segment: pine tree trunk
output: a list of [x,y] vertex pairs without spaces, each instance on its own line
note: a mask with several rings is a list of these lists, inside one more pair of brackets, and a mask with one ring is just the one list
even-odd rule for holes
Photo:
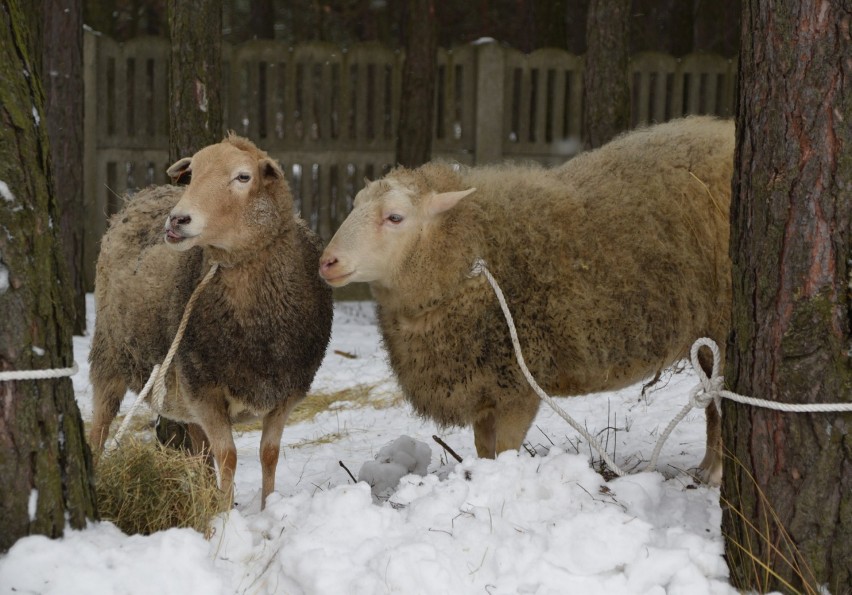
[[416,167],[428,161],[431,157],[434,122],[433,114],[434,109],[435,84],[437,65],[437,33],[434,0],[408,0],[408,13],[405,44],[405,63],[403,67],[400,109],[396,148],[396,159],[398,164],[408,167]]
[[[832,403],[852,401],[852,332],[850,328],[852,249],[852,101],[852,15],[840,0],[792,2],[745,0],[743,12],[731,242],[733,265],[733,326],[728,348],[727,381],[733,392],[786,403]],[[723,487],[723,531],[733,583],[740,588],[787,591],[825,584],[835,595],[852,591],[852,413],[790,414],[724,403],[724,441],[731,457],[725,464]],[[766,576],[760,564],[767,564],[776,576]]]
[[82,75],[83,43],[82,0],[44,0],[44,29],[42,62],[46,101],[46,117],[53,166],[54,192],[60,208],[60,224],[63,248],[74,297],[74,320],[72,328],[75,335],[82,335],[86,328],[86,314],[83,248],[83,214],[84,210],[83,191],[83,79]]
[[[169,89],[170,104],[169,129],[170,144],[169,151],[170,163],[192,155],[204,147],[221,141],[223,133],[221,37],[222,23],[222,4],[214,0],[169,0],[168,6],[171,47]],[[157,436],[162,443],[195,452],[188,435],[185,424],[164,418],[159,418],[157,428]]]
[[222,11],[221,3],[215,0],[169,0],[168,5],[171,46],[169,96],[171,101],[169,118],[170,130],[170,162],[192,155],[203,147],[221,141],[223,132],[221,91],[222,77],[221,45]]
[[583,103],[584,144],[587,149],[598,148],[629,127],[630,119],[630,97],[628,85],[628,61],[630,0],[590,0],[586,29],[587,49],[585,56]]
[[[50,163],[41,84],[33,74],[34,59],[40,61],[40,47],[33,45],[20,3],[16,0],[0,0],[0,89],[0,277],[0,371],[71,367],[73,359],[72,340],[73,298],[59,241],[59,207],[52,192]],[[6,381],[0,384],[0,552],[9,548],[18,538],[31,534],[61,536],[66,525],[81,529],[96,513],[91,460],[70,378],[61,379]]]

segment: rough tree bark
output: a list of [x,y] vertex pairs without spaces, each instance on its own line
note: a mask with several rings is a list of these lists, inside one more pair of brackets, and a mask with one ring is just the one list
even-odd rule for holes
[[[222,74],[221,46],[222,4],[214,0],[168,0],[168,7],[171,42],[169,92],[171,100],[169,118],[169,158],[171,164],[181,158],[191,156],[203,147],[221,141],[223,130],[223,117],[221,96]],[[189,437],[185,425],[165,418],[159,418],[157,425],[157,435],[160,442],[184,448],[191,452],[197,452]]]
[[584,146],[588,149],[600,147],[621,132],[628,129],[630,122],[630,97],[628,83],[628,61],[630,0],[591,0],[589,5],[586,30],[587,46],[585,57],[583,103]]
[[431,155],[434,120],[433,116],[437,62],[437,33],[434,0],[408,0],[406,35],[404,43],[405,53],[405,62],[403,67],[400,111],[396,143],[396,162],[407,167],[416,167],[428,161]]
[[[852,286],[852,121],[852,13],[842,0],[763,1],[745,0],[742,22],[731,243],[734,285],[732,333],[729,340],[726,377],[732,391],[785,403],[852,402]],[[731,457],[725,464],[723,484],[723,531],[733,583],[740,588],[788,592],[825,584],[832,593],[852,593],[852,414],[788,414],[724,403],[724,441]]]
[[168,8],[171,43],[169,93],[171,100],[169,117],[170,133],[169,157],[171,162],[193,154],[203,147],[221,141],[223,132],[221,90],[222,73],[221,50],[222,6],[220,2],[212,0],[169,0]]
[[[32,68],[41,53],[30,37],[19,0],[0,0],[0,81],[0,159],[0,322],[0,371],[70,367],[73,361],[71,323],[73,316],[73,298],[59,241],[59,206],[53,195],[47,133],[44,123],[43,90]],[[96,517],[94,486],[91,461],[70,378],[10,381],[0,383],[0,552],[9,548],[18,538],[31,534],[62,536],[66,524],[74,528],[84,528],[87,519]]]
[[72,328],[75,335],[82,335],[86,327],[86,315],[83,242],[83,150],[83,79],[82,75],[83,41],[82,0],[44,0],[44,18],[42,68],[46,100],[46,119],[53,167],[54,193],[60,206],[60,224],[63,248],[74,298],[74,320]]

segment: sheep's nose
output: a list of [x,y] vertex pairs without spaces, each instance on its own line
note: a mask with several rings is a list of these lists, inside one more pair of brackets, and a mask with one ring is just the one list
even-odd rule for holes
[[170,215],[170,224],[172,228],[189,224],[191,221],[191,215]]
[[326,272],[332,268],[339,260],[334,256],[323,256],[320,261],[320,273]]

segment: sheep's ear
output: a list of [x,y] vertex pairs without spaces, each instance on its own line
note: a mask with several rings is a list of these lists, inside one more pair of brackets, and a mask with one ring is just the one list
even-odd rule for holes
[[172,165],[167,170],[167,174],[175,184],[181,183],[185,184],[189,182],[189,178],[191,174],[189,167],[191,163],[191,158],[186,157],[179,160]]
[[476,188],[470,188],[466,190],[450,192],[440,193],[433,195],[430,200],[428,206],[430,214],[435,215],[443,212],[455,207],[458,202],[463,198],[476,191]]
[[283,171],[277,161],[268,158],[264,158],[259,163],[259,171],[266,181],[271,181],[285,178]]

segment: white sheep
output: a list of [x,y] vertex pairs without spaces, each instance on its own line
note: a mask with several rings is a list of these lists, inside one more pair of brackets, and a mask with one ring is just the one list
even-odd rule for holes
[[[731,292],[728,221],[734,148],[733,123],[708,117],[692,117],[628,133],[598,150],[585,153],[552,170],[523,164],[455,169],[435,162],[414,170],[398,168],[361,190],[349,215],[322,254],[319,273],[334,287],[357,281],[369,282],[377,304],[380,326],[393,369],[406,396],[416,411],[443,425],[473,425],[477,453],[485,458],[521,445],[540,403],[515,360],[508,329],[494,294],[484,277],[469,275],[475,259],[483,258],[507,297],[529,368],[543,389],[559,395],[577,395],[621,388],[648,377],[687,354],[693,340],[706,335],[724,346],[729,324]],[[707,408],[708,448],[699,472],[705,480],[719,481],[721,473],[719,414],[713,404]]]
[[209,284],[200,293],[167,380],[164,417],[190,423],[190,433],[197,446],[206,436],[220,471],[221,489],[232,497],[236,455],[231,422],[261,416],[263,423],[260,451],[262,478],[261,507],[273,489],[283,427],[290,410],[305,396],[328,347],[333,312],[331,290],[315,273],[321,242],[293,212],[293,200],[284,175],[277,163],[247,140],[232,135],[172,165],[167,171],[173,179],[190,178],[189,185],[152,187],[137,193],[113,219],[102,241],[95,286],[97,316],[90,360],[94,413],[89,443],[100,452],[126,390],[140,391],[154,366],[165,357],[191,293],[214,261],[221,266]]

